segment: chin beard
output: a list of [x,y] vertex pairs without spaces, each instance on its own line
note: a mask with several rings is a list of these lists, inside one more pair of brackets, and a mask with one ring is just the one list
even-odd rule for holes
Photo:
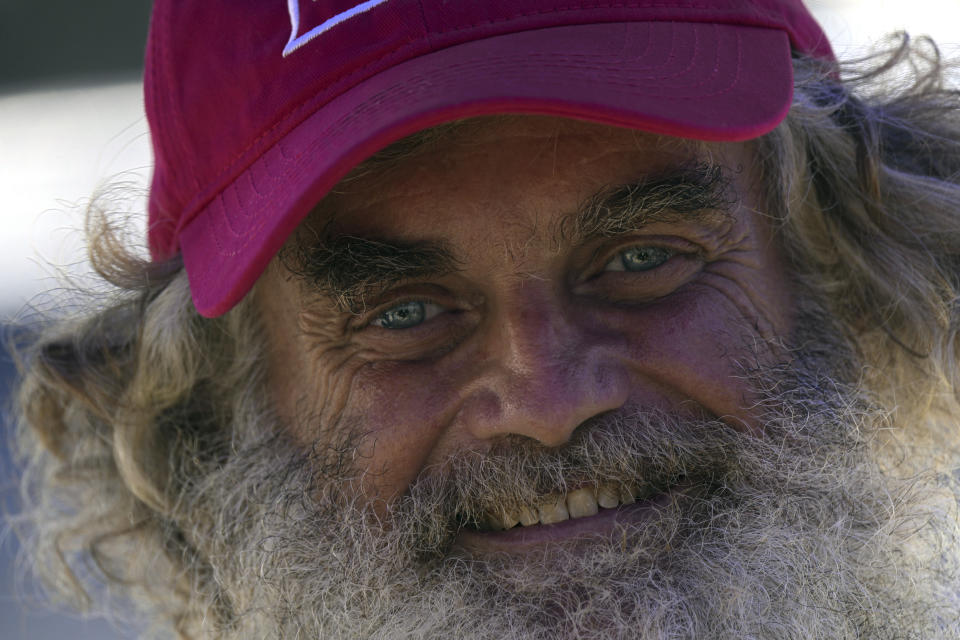
[[[344,491],[358,478],[350,459],[357,440],[306,452],[280,437],[250,442],[187,501],[211,524],[197,529],[193,543],[208,560],[216,577],[204,593],[219,615],[207,618],[207,632],[238,637],[315,638],[748,638],[936,638],[956,635],[956,536],[954,522],[933,498],[945,492],[934,476],[896,479],[882,469],[875,453],[877,434],[891,427],[889,415],[868,401],[864,392],[822,375],[814,362],[797,359],[790,365],[750,373],[759,394],[763,433],[750,435],[710,417],[681,418],[663,413],[624,409],[584,423],[565,446],[551,450],[519,437],[505,438],[488,451],[460,454],[439,468],[425,469],[407,493],[379,514]],[[658,490],[680,484],[694,489],[665,505],[640,525],[620,525],[612,537],[574,546],[554,544],[524,555],[469,552],[457,546],[457,534],[482,522],[485,513],[503,506],[534,503],[546,495],[588,483],[632,483]]]

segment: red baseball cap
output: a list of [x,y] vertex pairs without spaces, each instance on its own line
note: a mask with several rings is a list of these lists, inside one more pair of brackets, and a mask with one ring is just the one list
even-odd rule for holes
[[380,149],[409,134],[453,119],[502,113],[554,115],[702,140],[735,141],[761,136],[781,122],[791,105],[793,85],[791,56],[795,53],[833,60],[828,40],[800,0],[329,0],[207,0],[155,0],[150,29],[145,76],[145,100],[156,162],[149,199],[149,246],[156,261],[182,254],[197,311],[211,318],[231,309],[249,290],[292,231],[328,191],[356,165]]

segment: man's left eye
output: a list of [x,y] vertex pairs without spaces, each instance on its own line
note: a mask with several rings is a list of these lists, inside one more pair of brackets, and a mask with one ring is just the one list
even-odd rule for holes
[[605,266],[604,271],[615,271],[638,272],[647,271],[660,266],[666,262],[676,253],[672,250],[661,247],[651,246],[635,246],[622,251],[612,258]]
[[407,301],[391,307],[383,312],[373,320],[371,324],[387,329],[400,330],[413,328],[434,317],[444,310],[437,304],[421,301]]

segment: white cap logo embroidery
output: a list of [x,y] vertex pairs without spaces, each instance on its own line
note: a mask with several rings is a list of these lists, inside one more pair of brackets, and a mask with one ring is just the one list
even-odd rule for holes
[[357,5],[352,8],[337,14],[327,19],[318,25],[314,26],[304,33],[300,34],[301,27],[300,22],[300,0],[288,0],[288,7],[291,23],[291,35],[283,51],[283,58],[313,39],[341,23],[380,4],[387,0],[368,0]]

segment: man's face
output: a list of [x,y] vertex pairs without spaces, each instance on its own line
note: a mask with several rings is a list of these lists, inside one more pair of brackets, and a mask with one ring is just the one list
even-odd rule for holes
[[256,405],[234,415],[233,455],[182,501],[197,505],[192,542],[217,575],[216,608],[234,613],[237,637],[319,637],[538,638],[929,637],[949,573],[941,561],[953,546],[950,530],[915,525],[931,521],[921,480],[900,486],[878,467],[870,438],[891,423],[854,379],[858,367],[843,333],[810,295],[792,289],[763,208],[749,145],[693,145],[603,126],[543,117],[472,121],[420,146],[415,152],[343,182],[308,219],[257,285],[253,310],[265,328],[267,411],[255,397],[229,400],[231,406]]
[[[328,199],[300,237],[315,238],[325,251],[305,254],[306,282],[289,277],[277,262],[258,289],[272,347],[272,388],[282,413],[305,444],[343,428],[363,431],[364,496],[387,502],[405,493],[419,473],[462,451],[483,451],[505,436],[522,436],[550,448],[560,446],[588,419],[632,406],[680,415],[719,417],[733,429],[760,429],[747,407],[751,401],[734,364],[744,360],[743,346],[768,343],[790,330],[789,288],[758,198],[749,149],[744,144],[715,145],[709,152],[633,131],[549,117],[490,121],[440,140],[383,174],[353,181]],[[534,527],[524,532],[524,542],[555,535],[562,527]],[[510,550],[512,537],[471,536],[470,544],[493,543]],[[580,493],[573,514],[593,512],[596,496]]]

